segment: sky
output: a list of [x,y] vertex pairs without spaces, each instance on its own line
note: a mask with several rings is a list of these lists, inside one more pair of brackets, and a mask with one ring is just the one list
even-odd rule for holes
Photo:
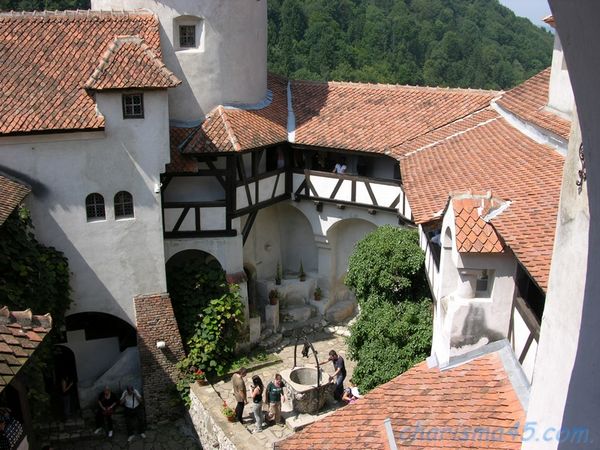
[[537,26],[545,25],[541,19],[551,14],[551,12],[547,0],[500,0],[500,3],[508,7],[514,11],[516,15],[529,18]]

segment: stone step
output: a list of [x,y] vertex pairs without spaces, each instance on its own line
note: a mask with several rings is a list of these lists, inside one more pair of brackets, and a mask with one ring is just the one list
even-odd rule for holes
[[276,333],[263,340],[261,338],[261,342],[259,344],[259,348],[267,350],[275,349],[278,345],[279,346],[283,339],[283,335],[280,333]]
[[322,330],[325,323],[321,316],[315,316],[305,321],[299,322],[285,322],[281,324],[281,332],[285,337],[294,336],[298,334],[310,334],[316,331]]

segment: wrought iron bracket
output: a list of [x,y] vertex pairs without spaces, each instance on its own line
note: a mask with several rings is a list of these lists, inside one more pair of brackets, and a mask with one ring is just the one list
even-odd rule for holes
[[576,182],[576,186],[578,187],[578,191],[579,195],[582,192],[583,184],[586,180],[587,176],[587,172],[585,162],[585,158],[583,144],[582,142],[579,147],[579,159],[581,164],[581,168],[578,172],[578,179]]

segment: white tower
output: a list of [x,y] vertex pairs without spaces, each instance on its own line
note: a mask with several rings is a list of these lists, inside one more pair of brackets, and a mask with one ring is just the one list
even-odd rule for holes
[[158,14],[161,26],[161,44],[164,62],[183,82],[178,88],[169,90],[170,119],[187,122],[201,120],[211,109],[220,104],[239,103],[257,103],[264,99],[267,85],[267,0],[91,0],[92,10],[127,10],[146,9]]

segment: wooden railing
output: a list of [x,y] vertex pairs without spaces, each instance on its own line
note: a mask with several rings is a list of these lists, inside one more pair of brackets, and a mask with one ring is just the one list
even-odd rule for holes
[[395,180],[372,178],[351,175],[305,170],[303,171],[295,171],[293,175],[292,188],[295,198],[309,198],[314,200],[342,205],[365,207],[371,209],[397,213],[407,220],[412,220],[412,214],[400,182]]

